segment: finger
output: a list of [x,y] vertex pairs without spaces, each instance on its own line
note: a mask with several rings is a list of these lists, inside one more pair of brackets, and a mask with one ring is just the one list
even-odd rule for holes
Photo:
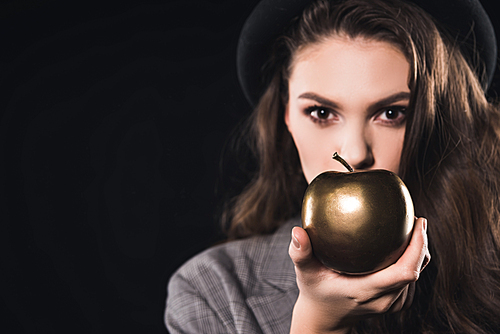
[[414,287],[414,283],[411,283],[405,287],[402,291],[402,292],[394,303],[390,308],[388,313],[392,313],[399,312],[404,309],[409,308],[413,300]]
[[317,270],[317,267],[321,265],[318,260],[314,257],[310,240],[308,235],[306,231],[302,228],[297,226],[292,229],[292,239],[290,243],[289,251],[289,255],[297,269],[302,272]]
[[402,310],[408,310],[411,305],[413,301],[415,293],[415,282],[413,282],[409,284],[408,288],[408,292],[402,308]]
[[392,313],[400,311],[403,307],[408,296],[409,289],[409,285],[408,285],[401,289],[393,290],[382,295],[374,298],[368,301],[363,303],[366,309],[371,313],[377,314]]
[[427,251],[424,258],[423,262],[421,266],[420,273],[423,271],[430,261],[431,260],[431,256],[429,250],[427,250]]
[[409,285],[402,289],[399,295],[396,299],[392,304],[387,313],[393,313],[398,312],[402,310],[408,297],[409,291]]
[[396,265],[400,265],[408,267],[415,270],[420,269],[425,258],[425,256],[428,252],[427,224],[427,220],[424,218],[417,218],[412,236],[412,237],[408,246],[404,253],[396,263]]
[[381,290],[386,290],[389,288],[401,288],[410,283],[415,282],[418,278],[425,258],[428,253],[428,244],[426,230],[427,222],[425,218],[418,218],[415,224],[412,236],[409,244],[405,251],[398,261],[394,264],[385,269],[375,273],[372,277],[377,283],[374,285]]

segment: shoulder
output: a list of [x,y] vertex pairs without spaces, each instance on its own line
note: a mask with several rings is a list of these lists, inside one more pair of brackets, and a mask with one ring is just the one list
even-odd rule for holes
[[274,234],[233,241],[213,247],[199,254],[187,262],[174,274],[170,280],[168,288],[166,318],[167,326],[178,326],[174,323],[190,323],[197,326],[196,330],[225,331],[237,332],[236,328],[238,321],[245,321],[247,326],[254,324],[258,328],[259,319],[255,318],[255,310],[249,309],[253,307],[258,308],[263,296],[275,296],[276,301],[290,292],[294,295],[296,288],[293,264],[288,256],[288,247],[290,240],[290,231],[293,226],[299,224],[300,220],[291,220],[278,229]]
[[209,283],[204,279],[208,276],[215,276],[223,280],[217,282],[221,283],[230,284],[231,280],[236,280],[240,282],[249,283],[241,287],[248,293],[252,293],[251,289],[256,287],[251,285],[251,278],[260,278],[275,267],[277,261],[280,265],[283,261],[288,261],[288,247],[290,240],[290,232],[292,227],[299,224],[299,220],[289,220],[274,233],[269,235],[257,236],[245,239],[228,242],[211,248],[197,255],[184,264],[174,275],[171,280],[180,277],[189,281],[198,283],[198,287]]

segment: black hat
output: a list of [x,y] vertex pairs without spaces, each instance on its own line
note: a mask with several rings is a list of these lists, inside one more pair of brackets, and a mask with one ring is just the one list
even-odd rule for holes
[[[237,65],[238,77],[244,93],[247,99],[252,105],[256,105],[265,87],[265,83],[262,82],[262,68],[270,55],[273,42],[294,17],[298,16],[312,0],[262,0],[253,11],[245,23],[241,32],[237,49]],[[479,0],[411,0],[431,15],[439,22],[453,31],[457,31],[457,36],[464,41],[463,45],[476,45],[479,56],[484,65],[488,79],[488,86],[491,84],[495,70],[497,58],[497,50],[495,32],[490,20]],[[471,50],[464,49],[465,53]]]

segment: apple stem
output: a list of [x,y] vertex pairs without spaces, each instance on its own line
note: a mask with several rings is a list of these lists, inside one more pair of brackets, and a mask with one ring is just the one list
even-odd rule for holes
[[353,168],[336,152],[333,155],[332,159],[334,159],[341,163],[349,172],[354,172]]

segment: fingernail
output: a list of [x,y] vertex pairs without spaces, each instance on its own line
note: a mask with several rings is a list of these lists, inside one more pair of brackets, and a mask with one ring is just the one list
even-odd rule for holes
[[427,232],[427,219],[425,218],[423,218],[423,231],[426,232]]
[[430,261],[430,253],[427,253],[425,257],[424,258],[423,262],[421,266],[420,273],[423,271]]
[[295,248],[300,249],[300,244],[296,238],[292,230],[292,242]]

